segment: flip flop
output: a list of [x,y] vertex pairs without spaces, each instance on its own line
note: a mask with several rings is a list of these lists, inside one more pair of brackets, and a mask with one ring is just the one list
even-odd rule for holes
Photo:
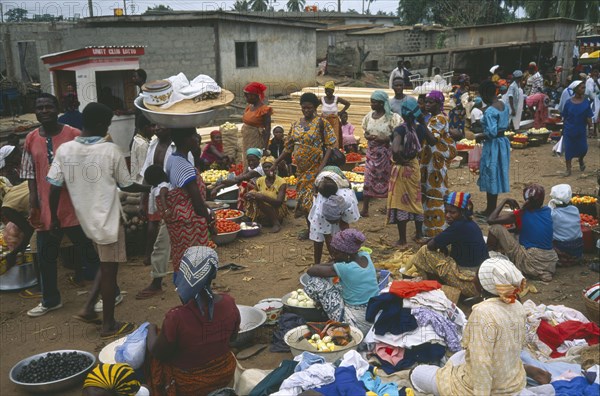
[[103,340],[116,338],[130,333],[134,330],[135,330],[136,326],[134,323],[124,322],[119,329],[113,332],[109,333],[101,333],[99,337]]
[[26,290],[22,290],[19,294],[19,297],[26,299],[37,299],[42,298],[42,293],[39,291],[34,293],[29,289],[24,289]]
[[162,294],[164,293],[164,292],[163,288],[159,290],[143,290],[137,293],[135,297],[136,300],[142,300],[149,299]]
[[102,320],[96,315],[93,316],[95,317],[86,317],[82,315],[73,315],[72,318],[82,322],[85,323],[93,324],[97,324],[98,325],[102,323]]

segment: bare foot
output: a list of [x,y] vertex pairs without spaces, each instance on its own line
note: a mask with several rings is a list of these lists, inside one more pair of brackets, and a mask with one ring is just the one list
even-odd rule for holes
[[270,233],[278,233],[281,229],[281,225],[277,224],[275,226],[274,224],[270,230]]
[[403,243],[399,241],[397,241],[394,246],[395,246],[398,251],[405,251],[409,249],[409,245],[407,243]]
[[419,237],[420,238],[415,238],[413,239],[415,243],[421,246],[427,244],[429,240],[429,238]]
[[360,216],[363,217],[369,217],[369,215],[368,210],[366,211],[360,211]]
[[567,177],[571,176],[571,171],[569,170],[567,171],[565,171],[562,175],[563,177]]

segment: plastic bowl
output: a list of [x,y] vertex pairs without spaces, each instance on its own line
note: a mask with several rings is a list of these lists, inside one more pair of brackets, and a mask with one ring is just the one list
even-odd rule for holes
[[135,106],[142,111],[145,116],[152,122],[165,127],[174,128],[184,128],[205,126],[212,122],[216,113],[214,109],[212,109],[200,112],[190,113],[163,113],[147,109],[144,105],[142,96],[138,96],[134,102]]
[[242,305],[237,305],[241,317],[240,328],[237,339],[229,344],[233,347],[238,348],[249,344],[255,340],[258,328],[266,322],[267,318],[265,312],[260,309],[254,307]]
[[[9,377],[12,382],[25,392],[46,394],[61,391],[78,386],[81,387],[82,384],[87,374],[96,364],[96,357],[92,354],[88,352],[79,350],[55,350],[57,351],[45,352],[31,356],[22,360],[12,367],[9,373]],[[42,383],[24,383],[16,380],[16,378],[23,368],[32,361],[45,356],[50,353],[62,353],[65,352],[76,352],[87,356],[92,359],[92,363],[85,369],[69,377],[54,381]]]
[[211,236],[213,242],[219,246],[221,246],[232,242],[236,239],[238,234],[241,231],[239,230],[236,231],[227,233],[222,233],[214,235]]
[[244,224],[254,226],[258,226],[258,228],[254,229],[246,229],[248,230],[241,229],[238,236],[247,238],[248,237],[253,237],[258,235],[261,233],[262,227],[259,223],[251,222],[245,222],[247,223],[242,222],[241,224]]
[[261,310],[265,313],[267,318],[265,324],[270,325],[278,324],[277,323],[280,315],[283,309],[283,304],[280,299],[274,298],[269,298],[261,300],[253,307]]
[[285,307],[285,311],[293,313],[298,315],[304,318],[308,322],[316,322],[328,320],[326,314],[319,308],[310,308],[300,307],[294,306],[287,304],[287,300],[290,298],[291,292],[283,296],[281,300]]
[[297,356],[306,351],[323,357],[326,361],[332,363],[341,358],[344,354],[350,350],[356,349],[363,339],[363,335],[361,331],[355,327],[350,326],[350,330],[352,337],[352,341],[345,346],[336,346],[335,350],[331,352],[319,352],[302,337],[308,330],[308,326],[304,325],[295,328],[287,332],[284,337],[284,340],[290,348],[293,355]]

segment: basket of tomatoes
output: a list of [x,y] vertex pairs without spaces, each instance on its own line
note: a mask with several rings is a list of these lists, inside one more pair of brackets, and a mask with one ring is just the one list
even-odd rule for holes
[[582,225],[586,225],[592,228],[596,227],[599,223],[597,219],[595,219],[592,215],[584,214],[580,214],[581,223]]
[[232,242],[236,239],[239,232],[241,228],[239,224],[234,222],[230,220],[218,219],[216,223],[217,234],[211,236],[213,242],[219,246]]
[[229,220],[234,222],[239,223],[241,222],[244,215],[244,212],[240,210],[232,209],[221,209],[215,211],[215,218],[218,220]]

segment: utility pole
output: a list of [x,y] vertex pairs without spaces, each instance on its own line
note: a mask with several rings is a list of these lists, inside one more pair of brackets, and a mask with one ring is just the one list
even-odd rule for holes
[[3,10],[3,5],[0,1],[0,23],[4,23],[4,19],[3,16],[4,15]]
[[123,2],[124,8],[123,6],[124,11],[124,15],[127,15],[127,7],[126,0],[123,0]]
[[341,13],[341,0],[338,0],[338,13]]
[[89,16],[89,17],[93,17],[94,16],[93,13],[93,4],[92,0],[88,0]]

